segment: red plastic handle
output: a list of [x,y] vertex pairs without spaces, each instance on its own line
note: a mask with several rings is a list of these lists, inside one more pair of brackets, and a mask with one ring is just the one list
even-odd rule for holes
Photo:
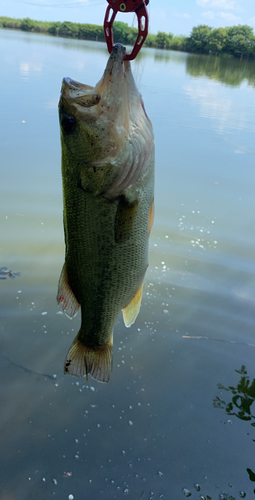
[[124,13],[125,12],[132,12],[136,11],[144,5],[148,5],[149,1],[150,0],[107,0],[113,10],[119,11]]
[[[111,53],[113,48],[114,43],[113,36],[113,23],[118,11],[119,12],[136,12],[138,20],[138,35],[131,53],[126,55],[124,59],[128,60],[132,60],[136,57],[144,42],[147,36],[148,32],[148,26],[149,22],[148,17],[148,13],[146,7],[150,0],[107,0],[109,4],[106,11],[104,23],[104,29],[106,41],[109,53]],[[112,9],[112,13],[110,19],[109,18]]]

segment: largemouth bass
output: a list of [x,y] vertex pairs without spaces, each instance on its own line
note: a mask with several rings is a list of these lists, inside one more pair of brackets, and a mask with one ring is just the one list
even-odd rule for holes
[[81,327],[66,357],[64,368],[65,373],[77,376],[90,375],[99,381],[106,382],[110,379],[112,364],[113,327],[121,309],[125,324],[128,328],[135,320],[140,308],[144,276],[148,265],[148,240],[153,221],[154,177],[154,146],[152,125],[145,111],[141,96],[137,89],[132,75],[129,61],[124,61],[125,49],[121,44],[115,44],[101,80],[93,87],[76,82],[68,78],[63,78],[59,108],[62,153],[63,211],[66,253],[65,260],[59,282],[57,301],[69,317],[75,316],[81,305]]

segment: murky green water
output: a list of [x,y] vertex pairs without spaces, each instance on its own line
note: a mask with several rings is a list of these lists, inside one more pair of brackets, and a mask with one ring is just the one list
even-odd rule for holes
[[227,499],[254,498],[255,448],[254,416],[255,342],[254,317],[255,293],[254,174],[255,146],[255,63],[146,49],[133,65],[133,71],[155,130],[156,156],[156,216],[150,244],[150,266],[147,274],[141,311],[135,325],[126,330],[121,317],[115,327],[113,375],[109,385],[63,376],[63,363],[68,348],[79,327],[79,317],[71,321],[58,311],[55,296],[64,255],[59,131],[57,105],[62,77],[68,76],[93,86],[102,75],[108,55],[104,44],[55,38],[1,30],[0,34],[1,106],[0,265],[22,274],[12,279],[0,280],[1,416],[0,500],[44,500],[49,498],[82,500],[87,499],[181,499],[191,494],[194,499]]

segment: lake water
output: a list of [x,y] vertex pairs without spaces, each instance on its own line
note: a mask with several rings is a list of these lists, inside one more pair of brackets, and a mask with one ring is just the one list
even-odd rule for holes
[[114,331],[114,361],[111,381],[107,385],[63,375],[63,364],[66,353],[80,325],[79,316],[71,321],[59,312],[56,302],[57,285],[64,258],[59,126],[57,106],[62,79],[65,75],[92,86],[101,78],[108,56],[105,44],[0,30],[1,108],[0,265],[20,274],[13,279],[1,274],[0,285],[1,409],[0,500],[91,499],[178,500],[190,495],[195,499],[225,499],[254,498],[255,448],[254,414],[255,382],[255,336],[254,321],[255,299],[255,195],[255,63],[150,49],[145,49],[131,66],[155,132],[156,158],[155,221],[150,241],[150,265],[147,271],[141,310],[135,324],[127,330],[120,316]]

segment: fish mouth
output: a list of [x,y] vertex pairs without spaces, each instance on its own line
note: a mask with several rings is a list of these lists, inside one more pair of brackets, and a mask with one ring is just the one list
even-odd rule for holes
[[[86,109],[96,107],[94,110],[98,115],[107,110],[109,116],[116,118],[116,114],[120,107],[120,101],[123,102],[123,92],[125,93],[125,86],[124,82],[126,69],[131,65],[126,60],[124,64],[124,59],[126,52],[126,48],[118,42],[113,48],[112,52],[108,60],[106,68],[102,77],[95,87],[84,84],[67,77],[63,79],[62,83],[60,103],[66,107],[74,106],[78,113],[86,112]],[[118,105],[118,109],[116,109],[116,104]]]

